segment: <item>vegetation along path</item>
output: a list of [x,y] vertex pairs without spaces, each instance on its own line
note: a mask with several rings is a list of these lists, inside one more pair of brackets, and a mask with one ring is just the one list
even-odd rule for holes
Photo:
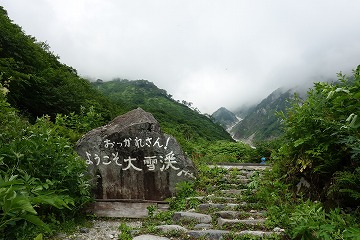
[[122,219],[93,220],[93,226],[88,228],[84,227],[79,228],[78,232],[70,234],[58,234],[55,239],[145,239],[149,240],[154,239],[280,239],[285,237],[284,230],[278,227],[270,228],[265,224],[267,213],[266,208],[253,197],[265,171],[271,170],[269,166],[258,164],[223,164],[219,165],[203,165],[199,167],[199,176],[195,183],[185,182],[178,185],[178,193],[176,197],[170,200],[170,209],[165,211],[159,211],[154,207],[148,207],[149,214],[148,218],[140,220]]

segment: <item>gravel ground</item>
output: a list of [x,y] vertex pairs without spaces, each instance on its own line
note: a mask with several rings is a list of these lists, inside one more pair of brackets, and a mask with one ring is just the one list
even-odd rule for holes
[[[64,234],[62,233],[58,234],[51,240],[108,240],[117,239],[120,232],[118,229],[120,225],[123,221],[109,220],[93,220],[93,226],[89,228],[83,227],[79,228],[77,232],[70,234]],[[143,224],[139,221],[130,221],[125,223],[129,226],[133,228],[139,228]]]

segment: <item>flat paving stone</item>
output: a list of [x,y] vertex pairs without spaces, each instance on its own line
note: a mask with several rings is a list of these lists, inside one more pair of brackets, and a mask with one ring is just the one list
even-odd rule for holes
[[207,165],[211,168],[220,167],[218,168],[223,168],[228,170],[233,169],[250,170],[255,171],[260,170],[264,170],[269,168],[270,169],[271,167],[267,165]]
[[236,211],[217,211],[219,212],[215,212],[215,216],[216,215],[222,218],[227,219],[235,219],[239,218],[240,214],[240,212]]
[[239,219],[241,215],[242,216],[246,216],[247,215],[256,218],[260,218],[264,216],[265,214],[265,212],[264,211],[260,211],[252,210],[248,212],[246,211],[219,211],[214,213],[215,215],[225,219]]
[[197,207],[202,211],[205,211],[211,208],[217,209],[221,210],[226,208],[226,204],[222,204],[210,203],[203,203],[205,204],[201,204]]
[[212,200],[223,201],[234,201],[238,199],[234,197],[230,197],[214,196],[208,196],[208,199]]
[[263,224],[265,221],[265,219],[241,219],[243,220],[235,219],[226,219],[219,217],[217,221],[219,226],[221,227],[225,225],[230,226],[235,225],[239,223],[246,225],[254,225]]
[[223,210],[227,208],[233,209],[239,206],[239,204],[233,203],[220,204],[216,203],[204,203],[206,204],[201,204],[198,206],[201,211],[205,211],[209,209],[214,209]]
[[244,230],[242,231],[237,233],[237,235],[241,235],[239,236],[245,235],[249,235],[261,237],[267,236],[275,234],[279,235],[278,234],[278,233],[263,231],[256,231],[248,230]]
[[229,176],[230,177],[223,178],[222,180],[223,182],[231,184],[231,183],[235,183],[246,184],[250,182],[252,180],[245,177],[246,176],[238,177],[234,178]]
[[190,197],[186,198],[187,201],[196,200],[200,202],[200,203],[213,202],[233,202],[237,200],[237,198],[233,197],[223,196],[207,195],[209,196],[192,197]]
[[212,220],[211,216],[206,214],[197,213],[193,212],[176,212],[173,214],[173,218],[174,222],[189,221],[194,221],[198,223],[210,223]]
[[98,217],[102,217],[125,218],[144,218],[148,217],[148,207],[151,206],[156,205],[156,203],[146,202],[106,202],[98,201],[94,203],[93,203],[90,211]]
[[220,192],[224,194],[239,195],[243,193],[243,192],[247,190],[248,189],[227,189],[225,190],[220,190]]
[[155,229],[157,229],[161,231],[167,233],[165,232],[175,231],[179,231],[184,232],[188,231],[185,227],[178,225],[158,225],[160,226],[156,226]]
[[217,240],[222,239],[223,236],[229,234],[230,232],[231,231],[221,230],[202,230],[198,231],[188,231],[187,234],[191,237],[195,238],[199,238],[213,240]]
[[153,235],[145,234],[147,235],[140,235],[133,238],[133,240],[170,240],[170,239],[165,237],[161,237]]
[[207,224],[201,223],[194,226],[195,231],[196,230],[201,230],[199,229],[204,230],[212,229],[213,227],[213,225],[211,224]]

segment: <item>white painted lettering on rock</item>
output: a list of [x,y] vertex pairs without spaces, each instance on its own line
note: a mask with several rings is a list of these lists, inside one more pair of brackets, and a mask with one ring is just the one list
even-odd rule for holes
[[175,192],[175,187],[178,182],[195,178],[195,169],[191,160],[186,157],[176,139],[169,135],[162,133],[159,125],[155,118],[150,114],[138,108],[116,118],[108,124],[104,126],[93,130],[86,134],[78,141],[76,150],[89,166],[89,172],[93,179],[94,191],[95,197],[99,199],[130,199],[163,200],[172,196]]

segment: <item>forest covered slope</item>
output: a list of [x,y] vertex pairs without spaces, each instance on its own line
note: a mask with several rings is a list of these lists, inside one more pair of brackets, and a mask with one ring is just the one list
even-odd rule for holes
[[155,118],[159,121],[162,128],[167,132],[177,137],[182,143],[189,142],[227,140],[232,141],[231,136],[219,125],[214,123],[208,116],[204,115],[184,104],[174,100],[165,90],[160,89],[151,82],[144,80],[131,81],[122,79],[115,79],[117,80],[103,82],[99,81],[92,83],[97,90],[107,97],[120,108],[122,112],[125,112],[135,108],[139,107],[153,114]]
[[85,109],[93,108],[95,112],[101,115],[105,123],[118,115],[138,107],[150,112],[157,118],[164,130],[182,140],[231,140],[229,134],[205,116],[183,104],[176,102],[163,90],[157,88],[153,83],[144,80],[132,81],[115,81],[100,83],[91,83],[78,75],[75,69],[60,62],[60,58],[50,51],[50,47],[44,42],[37,41],[34,37],[25,34],[20,27],[10,20],[5,10],[1,7],[0,12],[0,71],[2,78],[1,83],[7,86],[8,91],[7,98],[9,103],[32,121],[44,115],[48,115],[53,119],[59,114],[67,114],[74,113],[79,114]]

